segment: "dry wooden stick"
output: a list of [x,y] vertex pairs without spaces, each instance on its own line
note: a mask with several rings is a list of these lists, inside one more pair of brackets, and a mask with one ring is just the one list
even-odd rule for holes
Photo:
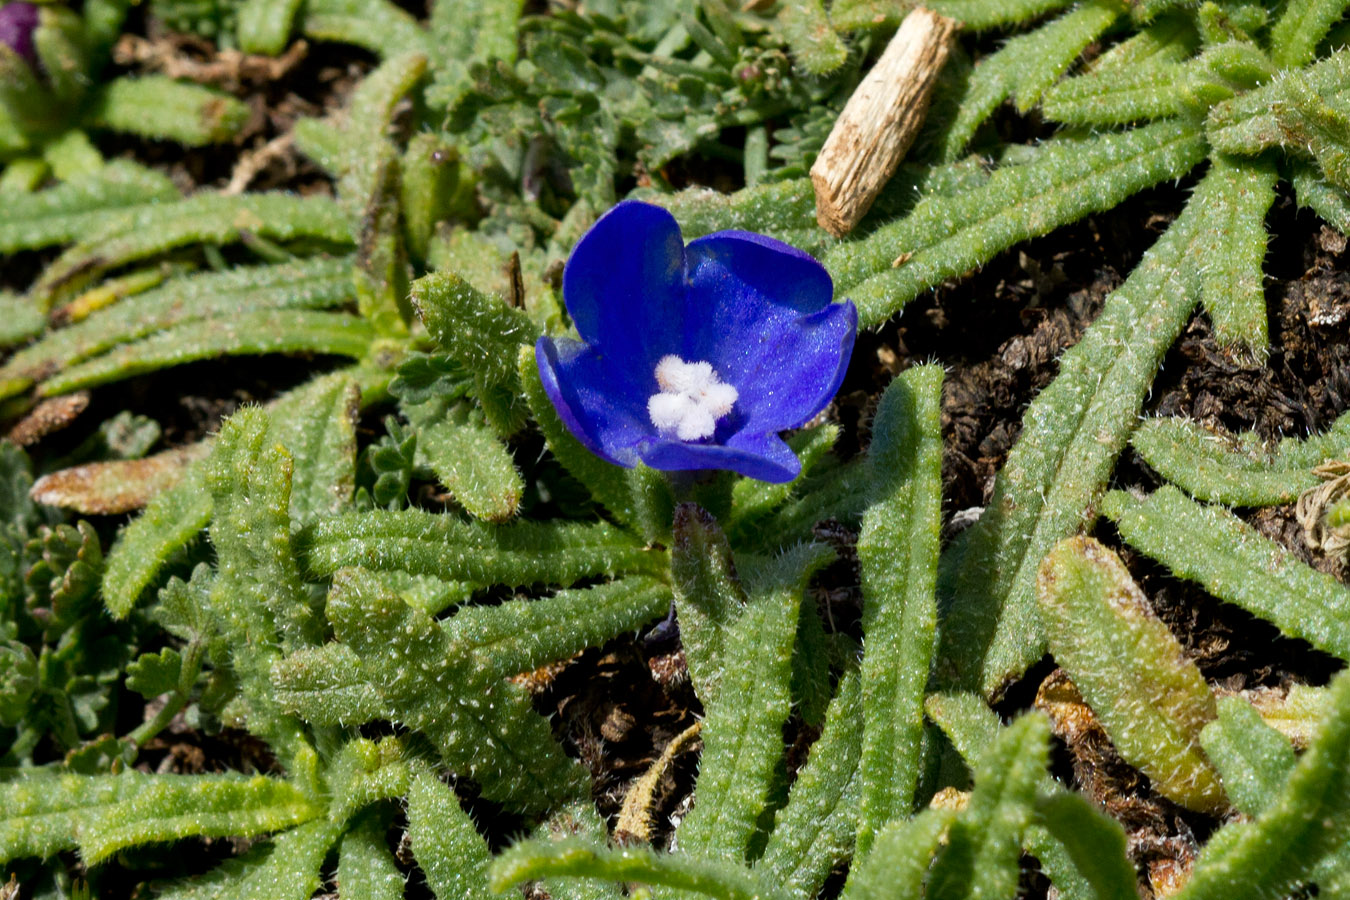
[[881,189],[890,178],[923,123],[935,81],[948,56],[959,23],[928,10],[916,7],[908,14],[877,63],[852,94],[810,172],[816,195],[817,221],[838,238],[848,233],[870,208]]

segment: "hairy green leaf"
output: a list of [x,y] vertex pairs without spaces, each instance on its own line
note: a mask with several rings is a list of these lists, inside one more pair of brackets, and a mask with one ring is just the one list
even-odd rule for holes
[[114,160],[97,172],[75,178],[49,189],[25,195],[7,195],[5,201],[6,215],[0,225],[0,252],[9,253],[22,249],[36,249],[77,239],[90,232],[101,228],[110,220],[121,216],[126,208],[177,200],[180,195],[166,176],[125,160]]
[[834,557],[832,551],[820,545],[802,545],[787,551],[772,563],[769,583],[760,591],[752,591],[740,616],[724,632],[721,651],[723,669],[714,699],[708,704],[702,735],[704,746],[697,786],[698,803],[680,827],[680,847],[687,854],[744,861],[759,818],[769,798],[771,782],[783,754],[782,728],[789,714],[792,653],[805,586],[811,575]]
[[860,856],[868,851],[876,831],[888,821],[910,814],[919,772],[924,696],[934,649],[937,613],[935,597],[942,501],[940,407],[942,369],[936,365],[912,368],[892,381],[882,396],[874,421],[868,461],[872,502],[864,516],[858,546],[864,595],[862,685],[865,714],[860,770],[861,791],[857,842]]
[[90,113],[93,123],[101,127],[154,139],[168,139],[191,147],[227,141],[243,127],[249,116],[249,106],[228,94],[193,83],[177,81],[162,75],[147,74],[142,76],[116,78],[104,84],[94,100]]
[[301,0],[245,0],[239,8],[237,28],[240,48],[247,53],[277,56],[285,49],[301,5]]
[[316,522],[300,532],[298,547],[311,575],[325,577],[344,567],[360,565],[375,570],[399,570],[484,586],[499,584],[521,586],[536,583],[568,584],[591,575],[658,574],[667,561],[664,552],[645,548],[630,535],[609,525],[560,522],[519,522],[502,526],[490,526],[417,510],[354,513]]
[[189,468],[177,485],[159,494],[147,506],[142,514],[121,531],[108,556],[102,591],[107,608],[116,619],[129,615],[139,598],[171,556],[205,528],[211,517],[212,507],[210,494],[206,491],[204,469],[200,463]]
[[[1081,794],[1065,790],[1042,792],[1037,802],[1032,826],[1028,835],[1028,850],[1038,858],[1043,870],[1067,900],[1137,900],[1136,871],[1126,855],[1126,835],[1120,824],[1105,814]],[[1046,839],[1042,840],[1036,832],[1044,832]]]
[[1113,520],[1127,542],[1165,564],[1178,577],[1199,582],[1213,595],[1272,622],[1290,636],[1302,638],[1317,648],[1350,660],[1350,589],[1331,576],[1310,567],[1224,509],[1199,505],[1171,486],[1164,486],[1143,501],[1114,490],[1103,499],[1102,512]]
[[1199,290],[1185,263],[1221,187],[1206,180],[1202,181],[1186,210],[1113,294],[1078,344],[1062,355],[1058,377],[1032,402],[1023,419],[1023,430],[995,484],[993,497],[981,520],[961,534],[944,555],[939,587],[946,614],[940,625],[939,677],[992,694],[1043,654],[1044,644],[1035,608],[1035,573],[1041,559],[1058,540],[1078,530],[1099,494],[1126,440],[1161,359],[1191,313]]
[[62,850],[79,850],[87,865],[97,864],[122,848],[195,836],[253,836],[308,821],[323,813],[289,783],[259,775],[150,775],[132,771],[112,776],[40,775],[0,785],[0,859],[12,860],[28,856],[50,856]]
[[1215,338],[1223,345],[1241,345],[1263,356],[1268,351],[1267,312],[1265,300],[1263,262],[1266,250],[1267,234],[1264,223],[1267,212],[1274,201],[1277,172],[1272,162],[1265,159],[1241,160],[1216,154],[1205,182],[1216,187],[1210,209],[1210,217],[1201,228],[1193,250],[1196,258],[1204,262],[1199,268],[1200,298],[1212,321]]
[[1219,778],[1200,747],[1200,730],[1217,716],[1214,699],[1203,677],[1165,625],[1154,615],[1148,601],[1114,553],[1091,538],[1077,537],[1061,541],[1042,561],[1038,579],[1038,595],[1051,651],[1090,705],[1123,758],[1149,776],[1158,792],[1187,807],[1208,812],[1220,812],[1227,804]]
[[1118,0],[1085,0],[1052,22],[1011,39],[996,52],[983,59],[971,76],[956,119],[946,134],[943,152],[946,159],[953,160],[959,157],[981,123],[1006,99],[1013,98],[1019,111],[1026,112],[1036,104],[1043,92],[1057,80],[1089,45],[1126,12],[1126,5]]
[[846,900],[921,900],[934,857],[947,837],[955,812],[930,807],[911,819],[898,819],[891,822],[877,834],[872,851],[858,863],[852,871],[842,896]]
[[[930,7],[945,16],[959,20],[967,28],[978,31],[1020,24],[1070,5],[1071,0],[934,0]],[[896,26],[908,9],[885,0],[839,0],[831,6],[831,18],[837,29],[846,30]]]
[[340,824],[327,821],[313,821],[283,832],[272,840],[253,847],[243,855],[230,860],[201,878],[182,882],[157,895],[164,900],[250,900],[266,896],[270,900],[306,900],[321,886],[323,880],[321,868],[325,857],[339,837]]
[[1350,6],[1345,0],[1290,0],[1272,26],[1270,32],[1271,55],[1274,62],[1282,68],[1302,66],[1312,61],[1318,44],[1326,37],[1332,26],[1340,20]]
[[479,835],[451,789],[430,772],[422,772],[414,778],[408,797],[408,829],[414,856],[435,896],[441,900],[486,900],[489,896],[487,875],[491,857],[485,842]]
[[[881,227],[862,240],[843,243],[825,255],[824,261],[835,282],[837,295],[851,298],[859,308],[860,325],[875,327],[923,290],[973,269],[1019,241],[1043,234],[1093,212],[1109,209],[1127,197],[1151,185],[1181,177],[1203,158],[1204,142],[1194,125],[1180,120],[1170,120],[1125,132],[1086,137],[1065,136],[1040,144],[1029,162],[1001,167],[983,185],[953,196],[934,195],[921,200],[907,217]],[[1158,278],[1157,265],[1135,270]]]
[[401,900],[404,895],[405,879],[385,841],[387,825],[381,816],[367,814],[343,836],[340,844],[337,877],[339,900]]
[[1292,503],[1302,493],[1320,483],[1312,469],[1328,460],[1350,456],[1350,414],[1340,416],[1326,431],[1301,440],[1291,437],[1282,439],[1275,448],[1267,448],[1252,431],[1229,437],[1213,434],[1197,423],[1177,418],[1146,418],[1131,438],[1132,446],[1154,470],[1198,500],[1233,506],[1262,506]]
[[1277,796],[1295,763],[1294,750],[1288,739],[1263,721],[1260,715],[1250,703],[1238,697],[1225,697],[1218,700],[1218,719],[1205,726],[1201,734],[1201,742],[1206,754],[1220,773],[1224,788],[1236,808],[1250,816],[1259,815]]
[[403,407],[417,428],[416,457],[434,471],[438,479],[471,516],[490,522],[506,522],[516,514],[525,487],[511,453],[494,432],[461,403],[448,404],[443,400],[433,400],[419,405],[404,403]]
[[574,839],[559,841],[530,840],[518,843],[497,857],[489,870],[492,890],[499,893],[518,883],[545,878],[587,878],[640,883],[692,892],[720,900],[791,900],[796,896],[765,881],[740,864],[679,854],[658,853],[646,847],[615,848]]
[[407,51],[426,51],[426,35],[413,16],[389,0],[308,0],[302,20],[303,34],[313,39],[354,44],[383,57],[391,57]]
[[671,575],[677,612],[681,628],[681,641],[695,691],[706,706],[716,701],[728,659],[725,651],[726,634],[734,621],[741,615],[746,599],[726,538],[713,517],[705,510],[693,503],[682,503],[675,511],[671,557]]
[[[1311,745],[1295,765],[1278,797],[1252,822],[1229,824],[1214,835],[1199,856],[1187,885],[1176,895],[1179,900],[1274,900],[1286,896],[1311,874],[1318,862],[1341,850],[1350,834],[1350,676],[1342,672],[1333,682],[1325,717]],[[1297,852],[1281,852],[1295,847]]]
[[847,858],[853,849],[861,787],[857,771],[863,732],[860,681],[855,671],[841,677],[837,693],[828,710],[825,725],[807,760],[798,773],[785,806],[776,813],[774,826],[755,870],[772,883],[782,885],[799,896],[815,897],[832,868]]

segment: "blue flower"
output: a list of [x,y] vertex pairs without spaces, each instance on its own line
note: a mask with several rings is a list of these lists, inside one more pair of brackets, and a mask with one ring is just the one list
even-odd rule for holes
[[777,433],[805,424],[827,404],[841,385],[856,335],[857,313],[853,303],[832,304],[832,281],[819,262],[787,244],[747,231],[721,231],[684,244],[676,221],[664,208],[627,200],[606,213],[577,243],[564,271],[563,292],[567,309],[583,341],[542,337],[536,347],[540,379],[563,422],[584,445],[605,460],[628,468],[640,463],[661,470],[729,469],[767,482],[789,482],[800,472],[800,462]]

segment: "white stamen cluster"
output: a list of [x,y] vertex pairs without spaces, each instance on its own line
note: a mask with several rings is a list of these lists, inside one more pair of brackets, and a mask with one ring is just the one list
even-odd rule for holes
[[721,382],[710,363],[705,361],[687,362],[671,353],[660,360],[654,372],[660,391],[649,398],[648,411],[652,422],[662,433],[671,433],[685,441],[705,439],[713,435],[717,421],[727,415],[738,398],[735,386]]

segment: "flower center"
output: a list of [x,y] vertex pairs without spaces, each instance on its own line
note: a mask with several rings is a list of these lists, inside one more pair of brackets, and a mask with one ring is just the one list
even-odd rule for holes
[[713,435],[717,421],[727,415],[738,398],[737,388],[721,381],[711,365],[707,361],[687,362],[671,353],[660,360],[655,370],[655,377],[660,390],[649,398],[648,411],[652,422],[662,433],[672,433],[681,440],[688,441],[705,439]]

